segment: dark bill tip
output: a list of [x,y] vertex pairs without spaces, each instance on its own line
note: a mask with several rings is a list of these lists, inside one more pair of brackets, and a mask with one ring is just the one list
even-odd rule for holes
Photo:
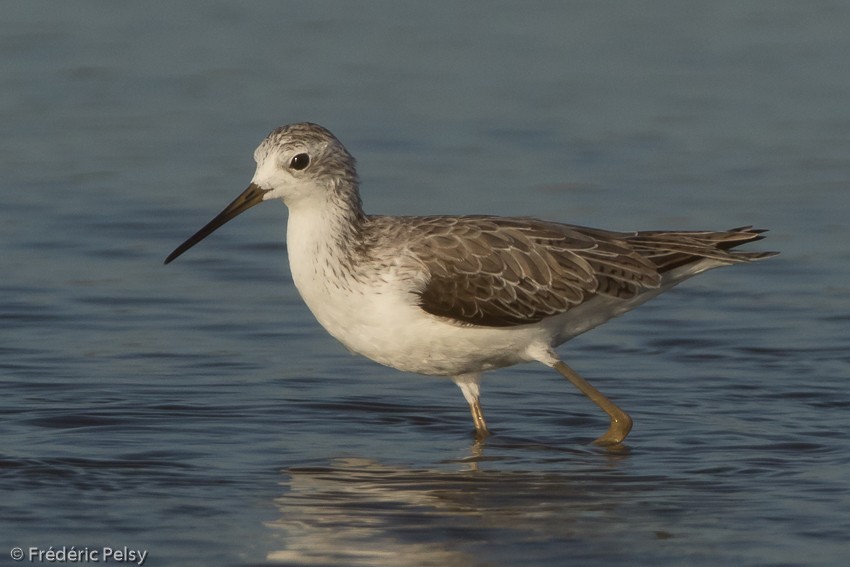
[[164,264],[168,264],[227,222],[252,207],[262,202],[264,194],[268,191],[253,183],[213,219],[179,246],[165,259]]

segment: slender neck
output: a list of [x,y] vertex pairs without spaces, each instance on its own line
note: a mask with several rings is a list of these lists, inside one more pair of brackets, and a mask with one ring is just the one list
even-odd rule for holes
[[357,187],[356,182],[340,181],[334,188],[324,193],[322,198],[307,199],[294,203],[287,203],[290,208],[287,232],[287,246],[294,276],[296,271],[312,266],[312,272],[332,270],[337,266],[348,265],[352,268],[356,266],[366,216],[363,210]]
[[356,180],[343,179],[336,182],[334,189],[329,193],[325,206],[330,226],[348,236],[358,236],[366,219]]

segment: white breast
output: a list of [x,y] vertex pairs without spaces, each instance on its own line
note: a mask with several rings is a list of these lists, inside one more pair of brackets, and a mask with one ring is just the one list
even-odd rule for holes
[[287,245],[293,281],[305,302],[318,321],[328,332],[352,351],[385,365],[404,371],[434,375],[451,376],[506,366],[531,359],[526,353],[529,344],[549,341],[544,329],[524,327],[511,329],[484,328],[457,325],[424,312],[417,304],[418,298],[412,291],[416,284],[400,265],[353,266],[338,245],[338,234],[327,234],[328,222],[321,211],[313,213],[309,209],[290,212],[287,233]]

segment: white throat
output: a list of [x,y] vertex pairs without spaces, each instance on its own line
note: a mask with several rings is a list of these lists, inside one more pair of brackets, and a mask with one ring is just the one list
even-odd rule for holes
[[357,245],[360,218],[341,203],[325,203],[303,200],[290,206],[287,228],[287,248],[293,280],[300,293],[312,311],[317,315],[321,308],[317,303],[328,299],[327,294],[333,294],[355,277]]

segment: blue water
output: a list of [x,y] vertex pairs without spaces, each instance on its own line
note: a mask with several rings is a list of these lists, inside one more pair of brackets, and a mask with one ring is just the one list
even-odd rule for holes
[[[146,565],[706,565],[844,565],[850,549],[850,254],[847,225],[850,193],[850,7],[842,2],[557,3],[528,7],[510,3],[286,3],[174,2],[168,3],[7,3],[0,21],[0,191],[0,431],[0,563],[11,564],[12,549],[146,549]],[[559,349],[564,359],[632,414],[636,426],[624,449],[608,451],[588,444],[606,428],[605,417],[552,371],[534,364],[495,372],[485,380],[482,402],[495,436],[476,446],[465,401],[450,381],[406,375],[350,355],[316,324],[292,287],[283,239],[286,208],[276,202],[251,210],[166,268],[162,259],[241,191],[253,175],[252,149],[280,123],[313,120],[331,128],[359,159],[366,209],[380,214],[471,213],[519,214],[615,229],[770,227],[768,239],[749,248],[783,252],[760,264],[713,271]]]

